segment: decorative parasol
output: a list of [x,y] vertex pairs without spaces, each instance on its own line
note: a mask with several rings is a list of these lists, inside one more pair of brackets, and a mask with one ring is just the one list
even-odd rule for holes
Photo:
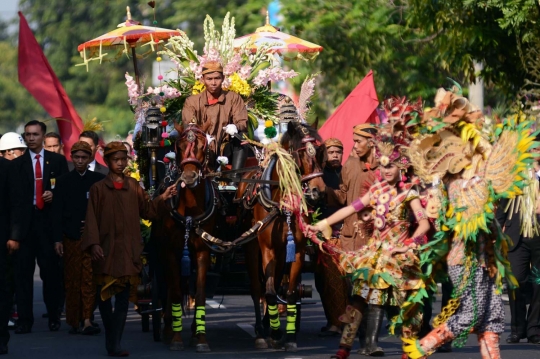
[[[99,60],[101,64],[103,58],[108,54],[103,52],[104,48],[123,47],[123,51],[129,58],[129,52],[128,48],[130,48],[133,61],[137,85],[140,88],[136,53],[135,48],[139,46],[151,46],[151,51],[155,51],[155,46],[173,36],[181,36],[181,31],[148,26],[142,26],[139,22],[132,20],[129,5],[127,8],[127,20],[123,23],[119,24],[118,28],[96,38],[79,45],[78,50],[85,61],[77,66],[85,65],[88,72],[88,62],[95,60]],[[154,20],[152,24],[156,25],[158,21]]]
[[278,54],[286,60],[292,60],[296,59],[311,60],[315,58],[324,49],[318,45],[280,31],[269,23],[269,15],[267,11],[266,18],[266,23],[264,26],[257,28],[255,33],[243,36],[235,39],[233,44],[236,49],[240,48],[247,42],[251,41],[250,50],[255,52],[258,47],[263,44],[270,45],[270,52]]

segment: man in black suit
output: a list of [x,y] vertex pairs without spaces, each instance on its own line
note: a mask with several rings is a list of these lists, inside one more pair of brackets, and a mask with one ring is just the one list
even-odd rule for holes
[[[504,231],[512,240],[512,245],[508,251],[508,259],[511,265],[511,269],[519,284],[519,288],[515,289],[513,293],[509,291],[509,299],[511,318],[511,332],[505,341],[508,343],[519,343],[521,339],[528,338],[529,343],[540,344],[540,285],[530,280],[532,267],[540,268],[540,239],[538,235],[532,238],[524,237],[521,231],[521,215],[516,204],[514,213],[507,213],[512,210],[505,211],[508,204],[508,200],[504,199],[500,201],[496,214],[497,219]],[[530,302],[528,310],[526,305]]]
[[49,329],[57,332],[60,326],[59,314],[61,286],[60,272],[56,255],[54,251],[54,242],[51,234],[53,190],[56,184],[56,179],[63,174],[68,172],[67,162],[64,156],[44,150],[43,145],[47,125],[38,121],[30,121],[25,126],[24,136],[28,149],[24,155],[12,161],[12,171],[19,181],[21,196],[18,200],[21,204],[13,213],[15,222],[27,221],[18,252],[16,252],[14,265],[16,283],[15,287],[19,319],[15,333],[20,334],[30,333],[34,321],[33,308],[33,279],[36,258],[40,269],[40,275],[43,282],[43,294],[49,317]]
[[20,194],[18,190],[18,181],[14,178],[11,169],[10,161],[0,157],[0,355],[8,353],[8,343],[10,336],[8,330],[8,324],[11,312],[13,293],[12,288],[13,284],[13,280],[8,269],[8,256],[18,250],[21,237],[20,226],[24,222],[20,222],[17,226],[13,226],[13,217],[12,212],[14,207],[20,203],[16,200]]
[[[79,140],[88,143],[92,149],[92,156],[91,161],[89,164],[89,170],[107,175],[109,171],[107,167],[102,165],[95,160],[95,156],[96,152],[100,149],[99,142],[99,137],[96,132],[92,131],[83,131],[79,136]],[[69,167],[69,171],[71,171],[75,168],[72,162],[67,163]]]

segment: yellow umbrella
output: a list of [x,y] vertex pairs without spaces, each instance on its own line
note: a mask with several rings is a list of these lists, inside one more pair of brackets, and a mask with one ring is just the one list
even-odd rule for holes
[[[155,46],[163,42],[173,36],[181,36],[181,31],[148,26],[142,26],[139,22],[132,20],[129,7],[127,7],[127,20],[123,23],[119,24],[118,28],[96,38],[79,45],[78,50],[85,61],[77,66],[85,65],[88,71],[88,62],[95,60],[99,60],[101,62],[106,55],[103,51],[108,48],[118,47],[123,48],[123,52],[129,55],[128,49],[130,47],[134,66],[137,85],[139,85],[139,76],[136,58],[135,48],[139,46],[151,46],[151,51],[155,51]],[[154,24],[158,23],[154,20]]]
[[270,46],[269,51],[278,54],[287,60],[301,59],[308,60],[314,59],[323,49],[321,46],[307,41],[280,31],[269,23],[269,16],[267,12],[265,25],[256,29],[255,33],[236,38],[233,43],[235,48],[240,48],[249,41],[250,43],[249,47],[254,53],[260,45],[266,44]]

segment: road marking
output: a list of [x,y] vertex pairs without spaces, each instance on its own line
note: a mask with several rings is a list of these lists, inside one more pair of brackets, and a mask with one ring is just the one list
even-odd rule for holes
[[251,337],[256,338],[255,330],[254,329],[253,325],[245,323],[238,323],[237,326],[239,327],[250,335]]
[[225,305],[219,303],[214,300],[208,300],[207,299],[206,304],[212,308],[217,309],[226,309]]

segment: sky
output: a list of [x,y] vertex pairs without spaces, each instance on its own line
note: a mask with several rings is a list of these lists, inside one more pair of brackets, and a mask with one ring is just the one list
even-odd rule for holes
[[5,20],[14,18],[16,15],[18,7],[18,0],[0,0],[0,18],[4,19]]

